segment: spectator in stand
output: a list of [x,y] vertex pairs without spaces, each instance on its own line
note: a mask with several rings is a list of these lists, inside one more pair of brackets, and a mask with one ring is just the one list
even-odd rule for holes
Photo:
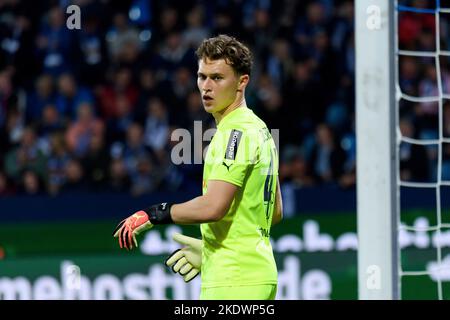
[[[187,95],[194,90],[196,85],[192,76],[188,68],[184,67],[180,67],[175,71],[172,82],[172,91],[174,95],[175,100],[174,101],[174,105],[180,104],[185,106],[186,104]],[[180,108],[179,106],[176,107]]]
[[[450,181],[450,144],[446,143],[443,143],[443,149],[442,172],[442,179],[446,181]],[[443,109],[443,137],[445,138],[449,138],[450,136],[450,103],[448,100],[444,102]]]
[[[399,46],[401,50],[415,50],[419,40],[422,30],[429,30],[434,33],[435,31],[435,17],[430,14],[419,14],[412,12],[402,12],[399,16],[399,30],[398,34],[399,42]],[[428,4],[426,0],[413,0],[410,6],[420,9],[427,9]]]
[[168,112],[166,107],[162,101],[158,98],[154,98],[149,101],[148,106],[147,116],[145,120],[144,135],[144,139],[146,146],[150,148],[156,155],[159,161],[164,162],[167,153],[166,149],[169,137],[168,135],[169,133]]
[[294,62],[290,53],[290,46],[287,40],[279,38],[274,41],[271,46],[272,48],[272,52],[269,56],[267,60],[267,68],[268,74],[272,80],[274,84],[279,90],[283,89],[281,85],[285,84],[290,77]]
[[7,150],[9,150],[14,146],[20,143],[20,141],[23,135],[25,124],[25,120],[22,112],[16,107],[13,107],[9,109],[6,120],[6,123],[4,127],[3,133],[0,137],[0,149],[5,148],[2,154],[6,154]]
[[256,99],[257,97],[256,106],[259,116],[264,119],[269,129],[284,129],[284,119],[282,116],[283,101],[281,96],[280,91],[275,85],[273,79],[267,74],[261,74],[258,85],[260,85],[256,93]]
[[402,91],[407,94],[413,96],[418,96],[418,84],[420,80],[420,75],[419,64],[416,59],[412,57],[407,56],[399,59],[399,68],[400,66],[399,73],[400,73],[399,78],[399,84]]
[[268,57],[273,40],[276,34],[276,30],[270,20],[270,14],[268,10],[263,8],[258,8],[253,11],[253,22],[248,24],[246,32],[249,43],[252,45],[254,54],[257,59],[261,59],[265,61]]
[[131,194],[134,196],[139,196],[150,193],[156,189],[160,183],[161,173],[154,165],[152,161],[149,157],[144,156],[137,159],[136,169],[131,176]]
[[450,138],[450,101],[448,100],[446,100],[443,105],[443,137],[446,138]]
[[43,22],[41,30],[36,40],[36,43],[38,56],[42,62],[44,71],[49,73],[55,76],[59,76],[63,72],[71,71],[72,53],[74,48],[73,37],[73,32],[66,27],[66,23],[63,10],[58,6],[54,6],[49,11]]
[[341,94],[341,99],[350,106],[354,106],[354,85],[353,76],[355,72],[355,45],[353,27],[354,12],[353,1],[351,0],[342,1],[342,5],[338,7],[337,14],[338,16],[334,22],[331,30],[330,41],[330,45],[336,54],[336,67],[339,79],[339,88],[337,89]]
[[[444,70],[441,71],[441,79],[438,80],[435,65],[428,64],[424,66],[424,74],[419,83],[419,95],[422,97],[439,97],[438,82],[439,80],[441,82],[443,94],[450,93],[450,75]],[[417,124],[421,130],[435,131],[437,136],[437,132],[439,117],[438,101],[433,102],[423,102],[416,105],[415,112],[417,119]]]
[[128,100],[128,104],[131,108],[132,111],[138,99],[138,91],[137,87],[133,84],[132,77],[132,73],[130,69],[126,68],[122,68],[117,70],[114,74],[113,81],[112,85],[107,85],[102,87],[99,94],[101,114],[103,118],[109,119],[118,116],[118,102],[119,98],[125,98]]
[[158,86],[159,83],[155,77],[155,74],[151,68],[146,67],[139,72],[139,94],[135,112],[137,119],[141,119],[145,117],[147,112],[147,104],[150,98],[159,94],[164,94]]
[[[195,60],[192,59],[192,50],[189,50],[189,48],[182,40],[182,35],[178,32],[171,32],[165,39],[165,40],[158,50],[159,59],[161,60],[163,68],[169,75],[173,73],[178,67],[185,65],[189,65],[189,61],[193,63]],[[188,56],[188,53],[191,53],[191,56]]]
[[37,122],[36,130],[39,137],[38,141],[41,148],[47,156],[50,152],[50,137],[52,134],[60,132],[61,133],[66,130],[66,121],[59,115],[58,111],[54,105],[45,106],[41,117],[41,121]]
[[125,59],[130,58],[130,52],[134,55],[138,54],[141,49],[141,42],[139,38],[138,30],[130,25],[128,20],[126,14],[122,13],[116,13],[113,18],[113,24],[110,28],[107,33],[107,45],[110,58],[113,63],[118,63]]
[[84,169],[79,161],[74,159],[70,159],[65,169],[65,173],[66,179],[64,184],[62,187],[62,191],[66,193],[70,193],[74,194],[79,193],[85,193],[90,191],[90,187],[86,180]]
[[41,74],[35,82],[35,90],[27,95],[26,119],[28,122],[32,122],[39,118],[42,114],[43,110],[46,105],[55,103],[55,95],[53,85],[53,77],[48,74]]
[[7,114],[10,108],[15,97],[14,90],[12,82],[12,75],[11,71],[1,70],[0,73],[0,126],[5,125]]
[[[433,168],[430,168],[431,163],[428,159],[426,147],[424,146],[402,142],[400,146],[399,154],[400,166],[400,176],[401,180],[406,181],[423,182],[427,181],[430,176],[430,172]],[[413,124],[410,119],[405,117],[400,120],[400,131],[403,136],[411,138],[417,138],[416,132]]]
[[46,169],[46,158],[43,152],[38,148],[35,129],[28,127],[24,129],[21,139],[20,145],[6,154],[5,161],[5,170],[8,176],[13,179],[16,183],[20,182],[22,173],[28,170],[34,171],[40,178],[44,177]]
[[111,118],[107,122],[107,138],[108,142],[123,141],[125,140],[127,130],[131,124],[133,124],[136,117],[132,111],[132,107],[128,99],[123,95],[117,96],[116,107],[116,114]]
[[217,4],[213,14],[212,23],[212,30],[211,34],[216,35],[221,34],[225,34],[239,36],[243,36],[243,33],[238,26],[240,26],[236,23],[236,15],[238,11],[233,9],[233,4],[229,3],[225,4]]
[[105,185],[107,181],[108,175],[109,153],[106,147],[105,139],[103,134],[94,134],[91,139],[88,150],[81,163],[86,173],[87,183],[93,188],[98,191],[105,189]]
[[94,98],[90,90],[77,84],[72,74],[66,73],[61,75],[58,79],[58,93],[56,99],[56,106],[60,114],[66,117],[71,119],[75,119],[78,107],[83,103],[87,103],[90,104],[94,103]]
[[92,139],[94,135],[102,135],[104,132],[104,125],[103,121],[97,118],[94,114],[93,108],[91,104],[86,103],[82,103],[78,108],[77,113],[77,120],[70,125],[67,131],[66,135],[66,139],[69,150],[72,153],[77,157],[84,157],[88,150]]
[[312,45],[313,40],[311,36],[312,35],[327,28],[327,21],[323,4],[317,1],[311,1],[307,6],[306,17],[300,16],[298,17],[297,26],[296,24],[294,35],[296,47],[297,52],[301,55],[303,54],[307,54],[307,51]]
[[130,177],[129,176],[124,162],[122,158],[112,159],[109,169],[109,189],[112,191],[125,193],[129,193],[131,185]]
[[5,173],[5,172],[0,170],[0,197],[11,196],[16,194],[16,191],[10,180]]
[[61,132],[65,131],[66,126],[67,122],[62,118],[58,111],[55,105],[49,104],[44,107],[41,115],[40,120],[37,125],[37,129],[38,135],[42,138],[48,139],[50,135],[57,132]]
[[142,126],[137,123],[135,123],[128,127],[125,143],[121,142],[117,142],[113,144],[111,152],[115,158],[122,158],[125,164],[127,174],[131,177],[136,171],[138,159],[146,158],[150,157],[150,151],[145,147],[143,134],[143,130]]
[[47,189],[49,194],[53,195],[57,195],[61,190],[66,181],[66,169],[71,159],[71,157],[68,151],[65,139],[63,133],[55,133],[50,136],[50,148],[51,152],[48,159],[47,164]]
[[83,21],[83,26],[79,31],[77,40],[81,49],[80,62],[81,63],[80,70],[80,80],[87,85],[91,86],[95,86],[104,81],[104,77],[107,65],[107,51],[105,39],[101,31],[100,21],[93,11],[92,13],[87,14],[87,16]]
[[21,175],[22,178],[21,182],[19,186],[18,194],[30,196],[39,196],[44,194],[44,191],[42,179],[35,172],[31,170],[25,170]]
[[[30,53],[35,51],[35,31],[32,14],[28,13],[30,7],[26,8],[30,4],[26,4],[22,1],[3,1],[2,4],[7,6],[2,9],[2,18],[0,24],[0,41],[2,44],[0,47],[0,70],[4,68],[9,67],[14,70],[15,82],[20,85],[27,87],[33,82],[33,78],[36,74],[37,70],[38,59],[30,59]],[[23,6],[22,9],[14,8],[14,14],[8,14],[8,6]]]
[[315,138],[316,138],[316,142],[312,150],[311,157],[309,161],[310,165],[317,180],[322,183],[332,183],[338,180],[343,173],[344,165],[346,158],[345,152],[343,151],[337,138],[334,134],[329,126],[325,124],[320,124],[317,128]]
[[181,22],[179,18],[179,13],[177,9],[172,6],[168,5],[161,6],[160,12],[157,23],[157,27],[155,31],[155,41],[160,44],[164,42],[164,41],[171,33],[176,32],[180,29]]
[[209,29],[204,26],[204,10],[202,6],[196,5],[187,13],[186,20],[187,25],[185,29],[182,34],[182,40],[184,45],[191,48],[196,49],[204,39],[209,37],[210,33]]
[[283,156],[282,163],[280,167],[280,182],[289,183],[293,187],[297,188],[310,187],[316,185],[313,177],[311,174],[309,166],[303,155],[301,151],[298,147],[290,145],[286,147]]

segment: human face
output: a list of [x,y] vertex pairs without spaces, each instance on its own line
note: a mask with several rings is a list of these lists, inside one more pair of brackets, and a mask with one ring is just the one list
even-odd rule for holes
[[224,59],[212,60],[207,58],[199,60],[197,84],[201,95],[204,108],[207,112],[212,114],[225,112],[227,108],[240,101],[242,94],[242,79],[234,71],[230,65],[228,65]]

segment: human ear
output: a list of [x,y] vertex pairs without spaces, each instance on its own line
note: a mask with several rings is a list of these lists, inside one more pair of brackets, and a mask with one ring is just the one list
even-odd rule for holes
[[245,74],[239,77],[239,81],[237,90],[238,92],[242,92],[243,90],[247,85],[249,81],[249,75]]

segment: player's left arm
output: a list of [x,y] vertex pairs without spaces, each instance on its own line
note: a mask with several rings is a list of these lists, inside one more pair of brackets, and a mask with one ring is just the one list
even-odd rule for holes
[[278,223],[282,220],[283,216],[283,207],[281,193],[279,180],[277,177],[277,184],[276,189],[275,202],[274,211],[272,219],[272,225],[274,225]]

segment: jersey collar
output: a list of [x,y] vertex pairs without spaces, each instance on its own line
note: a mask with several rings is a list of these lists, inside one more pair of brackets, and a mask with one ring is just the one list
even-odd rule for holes
[[224,124],[224,123],[229,122],[238,117],[243,113],[249,111],[247,110],[251,110],[245,105],[241,105],[243,106],[239,107],[232,111],[224,117],[221,120],[217,126],[217,128],[221,128]]

